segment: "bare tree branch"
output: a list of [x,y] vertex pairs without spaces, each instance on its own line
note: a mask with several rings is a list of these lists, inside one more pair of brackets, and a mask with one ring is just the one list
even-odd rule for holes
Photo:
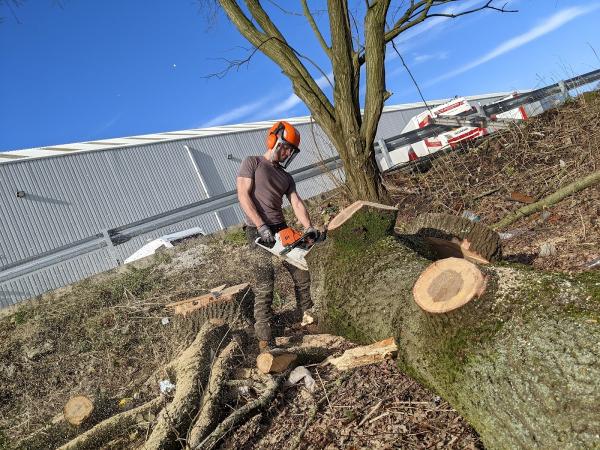
[[335,122],[335,112],[333,106],[305,67],[297,57],[296,53],[283,37],[281,33],[270,19],[257,0],[245,0],[248,8],[253,17],[264,32],[258,30],[241,9],[235,0],[218,0],[230,19],[242,34],[256,47],[278,65],[292,82],[295,92],[305,103],[324,127],[334,128]]
[[335,76],[334,100],[337,116],[345,118],[345,123],[341,124],[346,139],[351,139],[350,130],[354,133],[359,129],[362,121],[358,96],[358,81],[359,73],[354,70],[354,54],[351,38],[351,31],[347,0],[328,0],[329,17],[332,46],[332,65]]
[[355,32],[355,34],[353,34],[353,38],[356,42],[356,52],[360,53],[364,51],[364,46],[360,41],[360,34],[358,24],[356,19],[353,13],[349,12]]
[[303,16],[303,14],[288,10],[284,8],[276,2],[273,0],[268,0],[269,2],[277,8],[284,13],[288,15],[295,16]]
[[327,44],[315,21],[313,16],[311,12],[308,7],[307,0],[301,0],[304,14],[308,21],[310,25],[322,48],[329,58],[331,59],[331,48]]
[[458,13],[429,13],[431,8],[445,4],[458,1],[456,0],[422,0],[416,3],[411,2],[411,6],[407,9],[405,13],[394,25],[389,31],[385,33],[385,39],[386,43],[398,36],[399,34],[431,17],[441,17],[454,18],[481,11],[485,9],[489,9],[504,13],[517,12],[516,10],[509,10],[505,9],[506,4],[500,8],[493,5],[494,0],[489,0],[482,6]]

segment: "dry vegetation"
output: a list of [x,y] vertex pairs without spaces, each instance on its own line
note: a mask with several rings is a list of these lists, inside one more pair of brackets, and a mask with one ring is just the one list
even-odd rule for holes
[[[537,200],[556,191],[561,187],[577,179],[600,170],[600,100],[597,93],[590,93],[569,102],[559,109],[549,111],[539,117],[499,134],[471,144],[436,161],[427,173],[408,174],[398,173],[389,175],[387,181],[395,201],[400,208],[399,222],[408,222],[417,215],[426,212],[440,212],[460,215],[466,210],[477,214],[483,223],[492,225],[524,204],[511,198],[511,193],[516,192]],[[596,185],[549,208],[545,211],[519,221],[502,231],[511,233],[504,236],[504,254],[509,260],[530,264],[537,268],[570,271],[584,271],[586,263],[600,256],[600,186]],[[551,242],[556,249],[556,254],[539,258],[540,245]]]
[[[166,303],[206,293],[210,288],[223,284],[253,283],[253,274],[247,270],[245,240],[239,229],[235,230],[189,242],[175,252],[163,252],[141,263],[97,276],[3,312],[0,322],[0,449],[14,449],[22,439],[29,438],[26,448],[45,448],[61,444],[86,429],[71,430],[64,435],[50,435],[44,430],[71,396],[84,394],[93,398],[97,406],[95,422],[154,398],[159,388],[145,384],[152,374],[192,342],[199,324],[173,319],[163,326]],[[537,199],[573,180],[600,169],[600,102],[597,95],[588,95],[525,124],[436,160],[431,171],[411,174],[391,173],[385,180],[400,210],[400,223],[424,212],[474,212],[486,223],[493,223],[522,205],[509,198],[513,190]],[[399,372],[391,362],[354,371],[341,381],[333,370],[318,370],[319,390],[313,396],[296,387],[284,391],[268,410],[257,416],[222,443],[223,448],[289,448],[292,444],[300,448],[475,448],[480,446],[477,437],[449,405]],[[539,268],[584,271],[588,262],[600,256],[600,187],[596,185],[544,211],[515,223],[505,237],[505,259],[531,264]],[[325,224],[346,202],[341,194],[332,193],[310,203],[313,217]],[[143,442],[153,419],[149,418],[112,443],[110,448],[130,448]],[[286,271],[280,271],[275,301],[279,310],[289,305],[293,297]],[[555,251],[540,257],[540,245],[551,242]],[[238,406],[252,398],[252,393],[237,398]],[[367,421],[362,419],[377,406]],[[295,440],[302,429],[303,440]]]

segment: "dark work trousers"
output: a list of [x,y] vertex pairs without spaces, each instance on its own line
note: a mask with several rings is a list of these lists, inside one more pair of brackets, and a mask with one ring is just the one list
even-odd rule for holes
[[[252,250],[252,259],[253,269],[256,274],[254,313],[256,335],[259,340],[272,341],[271,327],[274,281],[274,267],[271,253],[264,249],[257,246],[255,242],[259,235],[256,227],[244,226],[249,245]],[[308,271],[302,270],[283,260],[283,265],[289,272],[293,280],[296,303],[296,318],[300,321],[304,311],[313,306],[310,294],[310,276]],[[271,228],[275,232],[286,226],[282,224]]]

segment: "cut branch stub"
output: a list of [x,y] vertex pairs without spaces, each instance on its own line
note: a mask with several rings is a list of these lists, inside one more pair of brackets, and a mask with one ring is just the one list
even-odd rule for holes
[[419,276],[413,288],[413,296],[418,306],[429,313],[445,313],[461,307],[474,299],[478,298],[485,292],[487,279],[474,264],[464,259],[451,257],[434,262]]
[[77,396],[72,398],[65,404],[63,412],[65,418],[70,424],[78,426],[82,424],[92,413],[94,409],[94,406],[91,400],[85,396]]
[[483,264],[499,259],[501,255],[501,241],[498,234],[483,224],[461,217],[444,214],[422,214],[408,225],[407,231],[424,240],[437,254],[439,258],[455,257],[464,258],[472,262]]

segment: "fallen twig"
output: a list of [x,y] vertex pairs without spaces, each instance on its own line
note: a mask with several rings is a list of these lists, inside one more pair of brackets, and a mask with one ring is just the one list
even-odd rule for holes
[[580,191],[599,182],[600,182],[600,171],[596,171],[583,178],[577,180],[536,202],[523,207],[503,219],[492,226],[493,230],[497,230],[505,227],[524,217],[541,210],[560,201],[566,197],[572,194]]
[[359,427],[363,425],[377,410],[383,403],[383,400],[380,400],[371,410],[369,413],[367,413],[359,423],[358,425]]

